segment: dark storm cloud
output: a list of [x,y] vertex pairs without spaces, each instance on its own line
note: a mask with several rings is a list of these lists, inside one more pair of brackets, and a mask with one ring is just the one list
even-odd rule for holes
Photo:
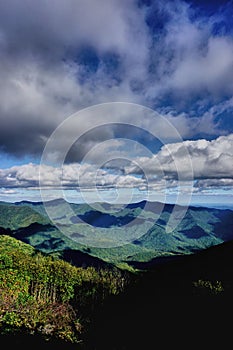
[[[82,108],[96,103],[117,100],[128,100],[132,102],[137,100],[130,88],[130,76],[139,77],[144,74],[147,52],[147,29],[143,24],[143,15],[133,1],[127,1],[103,0],[99,3],[91,1],[49,1],[43,0],[39,2],[28,0],[22,2],[15,0],[0,3],[0,69],[1,73],[0,90],[0,109],[1,127],[0,132],[1,148],[6,152],[18,155],[28,153],[40,154],[47,138],[60,122],[72,113]],[[120,72],[128,71],[123,82]],[[133,40],[137,35],[137,41]],[[126,69],[130,65],[131,69]]]
[[[225,12],[214,13],[209,16],[196,14],[194,7],[186,2],[178,1],[173,2],[120,0],[60,0],[54,1],[13,0],[0,2],[0,122],[0,149],[7,153],[15,155],[35,154],[40,156],[47,139],[52,132],[63,120],[76,111],[94,104],[112,101],[123,101],[140,103],[152,107],[160,106],[162,113],[172,100],[175,107],[182,103],[188,111],[193,97],[198,106],[208,106],[209,110],[195,116],[195,128],[186,110],[176,115],[171,111],[163,113],[176,127],[184,138],[191,137],[201,133],[211,135],[224,133],[224,125],[218,128],[219,122],[215,121],[216,114],[211,114],[211,107],[223,106],[223,100],[229,99],[233,92],[233,42],[229,30],[221,30],[228,21]],[[114,136],[114,132],[109,129],[83,139],[83,148],[78,147],[70,153],[70,160],[77,160],[91,147],[107,137]],[[122,128],[122,135],[128,135]],[[218,25],[219,30],[212,31]]]

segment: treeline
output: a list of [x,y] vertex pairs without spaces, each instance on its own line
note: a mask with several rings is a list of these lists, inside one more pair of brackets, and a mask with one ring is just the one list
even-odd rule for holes
[[45,255],[36,251],[30,246],[19,241],[11,237],[2,235],[0,238],[0,334],[19,334],[19,332],[36,335],[40,335],[46,339],[55,338],[75,343],[81,341],[92,316],[97,308],[99,308],[107,297],[120,293],[125,287],[128,282],[128,273],[115,269],[96,269],[92,267],[84,268],[76,267],[60,259]]

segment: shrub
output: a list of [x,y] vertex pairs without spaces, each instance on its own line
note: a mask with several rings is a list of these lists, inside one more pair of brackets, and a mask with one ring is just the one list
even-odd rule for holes
[[214,282],[212,281],[200,279],[194,282],[193,283],[194,287],[198,289],[203,294],[209,294],[216,295],[220,293],[224,292],[224,288],[221,281],[218,281],[218,280]]
[[37,252],[31,247],[8,236],[0,236],[0,334],[21,331],[31,334],[40,334],[46,339],[53,337],[72,342],[78,342],[82,334],[84,325],[79,322],[81,318],[83,323],[88,324],[91,315],[97,306],[100,306],[107,297],[118,293],[123,290],[127,279],[119,270],[101,269],[98,270],[92,267],[85,268],[77,268],[62,260]]

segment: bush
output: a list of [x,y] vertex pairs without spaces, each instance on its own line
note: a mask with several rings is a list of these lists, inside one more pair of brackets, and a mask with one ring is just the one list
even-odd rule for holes
[[82,319],[82,322],[88,324],[92,312],[110,295],[116,294],[123,290],[126,282],[125,276],[117,270],[106,270],[102,269],[98,270],[92,267],[85,268],[77,268],[62,260],[37,252],[32,248],[25,244],[7,236],[0,236],[0,333],[4,334],[11,332],[22,331],[31,334],[40,334],[47,339],[53,337],[72,342],[78,342],[82,336],[83,328],[79,320]]
[[199,279],[193,283],[194,287],[198,289],[202,294],[205,294],[210,295],[208,294],[216,295],[220,293],[224,292],[224,288],[221,281],[216,280],[218,281],[212,282],[213,281]]

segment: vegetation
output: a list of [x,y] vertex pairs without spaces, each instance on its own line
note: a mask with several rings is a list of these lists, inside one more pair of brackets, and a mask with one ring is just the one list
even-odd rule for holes
[[[165,228],[173,208],[173,205],[166,204],[163,209],[159,218],[156,216],[161,204],[154,202],[149,203],[143,211],[145,202],[130,204],[120,211],[114,212],[114,206],[109,206],[110,212],[102,213],[85,204],[69,204],[73,210],[72,215],[68,209],[65,200],[56,200],[50,202],[49,206],[61,226],[66,228],[65,235],[50,221],[42,203],[23,202],[17,203],[0,203],[0,233],[10,235],[26,243],[45,253],[57,253],[63,256],[62,251],[72,250],[84,252],[91,256],[124,268],[131,271],[136,267],[137,262],[148,262],[159,257],[189,254],[229,240],[233,239],[231,225],[233,218],[233,211],[204,208],[189,207],[185,216],[172,234],[166,234]],[[76,222],[75,213],[85,222],[90,220],[95,231],[95,236],[98,241],[96,246],[87,239],[94,236],[87,225]],[[124,227],[123,234],[130,243],[118,247],[114,243],[119,232],[119,226]],[[106,240],[113,243],[113,247],[105,248],[98,247],[101,241],[105,247]],[[86,236],[87,240],[78,240]],[[137,221],[132,220],[137,217]]]
[[[224,311],[231,317],[233,310],[232,294],[233,290],[232,270],[233,262],[233,240],[232,225],[233,211],[202,208],[190,208],[181,223],[172,234],[165,234],[164,229],[172,207],[167,204],[159,220],[146,234],[121,247],[103,248],[84,246],[68,235],[63,234],[49,221],[42,204],[24,203],[14,204],[0,203],[0,336],[5,337],[8,347],[10,339],[18,339],[22,336],[27,335],[37,341],[41,339],[50,346],[53,340],[64,342],[66,347],[71,344],[83,350],[112,349],[116,350],[149,348],[156,342],[170,339],[172,347],[178,334],[187,334],[193,342],[193,331],[199,325],[198,332],[204,337],[208,323],[217,333],[220,326],[216,320],[224,320]],[[101,224],[107,225],[110,238],[115,235],[114,219],[117,223],[121,218],[118,214],[115,218],[105,215]],[[90,209],[85,205],[72,205],[77,214],[90,215]],[[122,216],[136,215],[140,204],[135,204],[133,208],[126,208]],[[62,204],[55,202],[51,204],[61,217],[64,213]],[[138,213],[151,220],[151,212]],[[132,224],[126,234],[131,234],[134,228]],[[138,230],[143,229],[143,222],[137,226]],[[81,227],[77,227],[77,232],[82,233]],[[225,331],[225,322],[220,321],[223,326]],[[155,204],[151,203],[151,211]],[[98,221],[99,216],[94,213]]]
[[199,280],[193,282],[194,288],[195,286],[198,290],[198,293],[208,294],[212,294],[216,295],[216,294],[224,292],[224,288],[221,281],[217,281],[219,280],[213,282],[213,281],[199,279]]
[[43,216],[29,206],[19,206],[11,204],[5,203],[0,203],[0,227],[13,230],[24,227],[27,227],[33,223],[48,224],[49,222],[48,218],[44,216]]
[[89,267],[85,269],[76,267],[60,259],[45,255],[28,245],[8,236],[2,235],[0,239],[0,334],[13,334],[21,332],[35,335],[39,334],[47,340],[55,338],[71,342],[77,342],[81,341],[85,332],[91,317],[97,307],[100,307],[104,300],[111,295],[116,295],[124,289],[126,282],[126,273],[123,274],[116,269],[110,270]]
[[233,241],[229,241],[193,254],[160,260],[151,265],[146,272],[141,273],[137,283],[131,288],[127,288],[126,292],[113,298],[114,302],[106,304],[96,321],[90,336],[95,346],[88,349],[109,350],[121,350],[154,349],[159,344],[166,348],[180,347],[184,349],[215,348],[216,344],[221,348],[227,348],[232,336],[232,325],[230,321],[233,313]]

